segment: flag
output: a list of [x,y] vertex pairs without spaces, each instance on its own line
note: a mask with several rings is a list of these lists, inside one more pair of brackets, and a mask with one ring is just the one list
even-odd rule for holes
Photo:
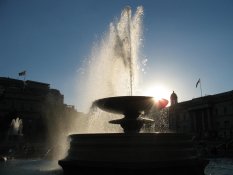
[[200,77],[196,84],[196,89],[197,87],[200,82]]
[[26,75],[26,71],[25,70],[19,73],[17,74],[20,76],[25,76]]

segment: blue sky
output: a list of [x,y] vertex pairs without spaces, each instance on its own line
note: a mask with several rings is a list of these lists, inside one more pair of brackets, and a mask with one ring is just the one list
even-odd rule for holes
[[142,89],[152,88],[158,84],[162,84],[167,89],[168,93],[176,92],[180,101],[192,100],[190,99],[200,97],[200,89],[195,86],[200,77],[203,95],[211,95],[228,91],[233,90],[233,0],[227,0],[113,0],[22,0],[0,0],[0,76],[21,79],[23,77],[18,77],[18,73],[23,70],[27,71],[26,79],[50,84],[50,87],[60,90],[64,97],[65,103],[76,106],[77,110],[82,111],[81,87],[80,74],[79,70],[83,68],[83,62],[89,55],[94,43],[99,41],[108,29],[109,23],[119,16],[122,10],[126,5],[130,5],[134,11],[138,5],[142,5],[144,9],[143,24],[143,46],[141,50],[143,57],[147,58],[148,60],[143,77],[143,82]]

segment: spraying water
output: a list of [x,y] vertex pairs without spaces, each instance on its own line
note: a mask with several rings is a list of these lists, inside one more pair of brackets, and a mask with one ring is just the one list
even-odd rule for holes
[[[133,15],[132,11],[130,7],[123,8],[123,10],[119,19],[109,24],[109,28],[105,35],[99,43],[94,46],[90,56],[88,59],[88,65],[84,65],[84,80],[79,82],[84,83],[84,87],[85,91],[82,95],[85,97],[81,99],[86,106],[87,110],[91,108],[92,102],[98,99],[111,96],[116,96],[133,95],[133,89],[135,89],[138,82],[139,60],[138,56],[139,54],[139,47],[141,43],[142,29],[142,23],[143,7],[138,7]],[[66,128],[65,127],[60,120],[49,129],[52,135],[55,131],[60,134],[58,138],[51,135],[51,144],[52,146],[51,151],[53,158],[57,159],[60,157],[65,157],[68,147],[67,135],[79,133],[98,133],[121,132],[122,128],[118,125],[114,125],[107,123],[112,119],[121,118],[121,116],[116,116],[116,115],[107,113],[97,109],[87,117],[77,117],[76,120],[68,121],[70,127]],[[58,147],[53,146],[58,143],[64,143]],[[47,123],[53,123],[49,118]]]
[[102,40],[100,44],[94,46],[91,56],[89,60],[89,64],[87,69],[86,86],[86,96],[87,104],[90,106],[93,101],[97,99],[106,97],[110,96],[133,95],[133,90],[137,84],[138,80],[138,73],[139,59],[138,61],[139,48],[141,41],[141,27],[143,11],[142,7],[138,7],[134,15],[132,15],[131,7],[126,7],[122,12],[119,20],[114,22],[110,23],[109,30]]
[[17,118],[12,120],[9,131],[9,133],[7,134],[12,135],[22,135],[23,124],[22,119],[21,119],[17,117]]
[[[134,90],[138,84],[139,76],[139,47],[141,43],[142,33],[142,23],[143,9],[141,6],[136,9],[135,13],[133,13],[130,7],[124,8],[119,19],[111,23],[110,23],[108,32],[105,35],[100,43],[95,45],[88,61],[85,77],[86,84],[85,89],[85,99],[84,103],[88,105],[88,109],[91,106],[92,102],[98,99],[106,97],[115,96],[134,95]],[[91,128],[89,128],[87,132],[108,132],[109,123],[105,124],[104,123],[109,120],[109,113],[105,122],[104,117],[104,112],[99,111],[92,115],[91,120],[96,120],[93,118],[100,118],[97,116],[101,115],[102,125],[99,121],[98,127],[94,128],[95,124],[88,124]],[[109,131],[114,130],[112,127]],[[118,131],[120,129],[116,129]]]

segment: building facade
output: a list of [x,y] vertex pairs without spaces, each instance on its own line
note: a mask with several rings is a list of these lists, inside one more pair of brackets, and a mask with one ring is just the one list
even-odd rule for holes
[[[71,121],[71,117],[78,117],[79,113],[75,110],[75,107],[64,104],[64,97],[59,91],[55,89],[51,89],[49,84],[27,80],[28,81],[24,81],[10,78],[0,77],[0,139],[4,140],[8,138],[10,129],[18,130],[16,127],[21,127],[21,131],[20,131],[23,136],[24,142],[32,143],[33,142],[44,142],[50,140],[52,137],[56,139],[56,136],[60,134],[59,131],[60,130],[67,125],[66,121]],[[13,125],[13,121],[21,121],[21,125],[16,123]]]
[[168,116],[169,120],[169,128],[174,131],[182,133],[191,133],[195,135],[199,138],[233,138],[233,91],[228,91],[230,92],[226,92],[214,95],[210,95],[198,98],[192,99],[193,100],[178,103],[177,96],[174,92],[171,96],[171,100],[173,102],[169,108],[169,112]]

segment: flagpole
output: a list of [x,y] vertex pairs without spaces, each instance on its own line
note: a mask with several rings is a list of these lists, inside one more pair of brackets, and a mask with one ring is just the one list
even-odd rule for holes
[[200,81],[200,86],[201,98],[202,96],[202,91],[201,80]]
[[199,78],[196,84],[196,89],[199,84],[200,84],[200,88],[201,96],[202,98],[202,92],[201,79]]

